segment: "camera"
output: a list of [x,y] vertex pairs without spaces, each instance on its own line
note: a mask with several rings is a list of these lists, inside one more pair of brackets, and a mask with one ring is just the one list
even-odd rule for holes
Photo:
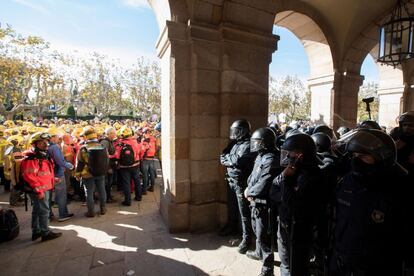
[[370,98],[366,98],[362,99],[362,101],[368,104],[373,102],[374,101],[374,97],[368,97]]

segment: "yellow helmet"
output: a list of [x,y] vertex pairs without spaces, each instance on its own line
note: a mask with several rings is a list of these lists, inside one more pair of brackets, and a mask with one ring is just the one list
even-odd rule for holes
[[2,124],[8,128],[13,128],[15,125],[13,121],[11,120],[7,120]]
[[35,126],[28,126],[27,131],[30,133],[28,134],[33,134],[37,132],[37,127]]
[[47,131],[50,136],[63,136],[65,134],[64,130],[54,127],[52,127],[47,130]]
[[131,129],[131,128],[126,125],[122,126],[119,130],[119,134],[117,133],[121,138],[125,138],[129,137],[133,135],[133,133]]
[[87,140],[95,139],[97,138],[97,134],[95,130],[92,126],[86,126],[85,128],[84,126],[82,133],[81,132],[80,136]]
[[45,132],[35,132],[30,138],[29,143],[32,144],[33,144],[39,141],[44,140],[49,140],[51,137],[49,133]]
[[2,125],[0,125],[0,137],[2,137],[6,134],[5,133],[6,128]]
[[120,129],[122,125],[120,123],[116,122],[113,124],[113,127],[117,130],[119,130]]
[[18,135],[13,135],[11,136],[6,140],[16,146],[18,145],[21,146],[24,144],[24,138],[22,136]]
[[83,128],[78,127],[74,128],[74,129],[71,134],[73,137],[79,138],[83,130],[81,129]]
[[102,136],[104,132],[104,128],[101,126],[96,126],[95,128],[97,135],[98,136]]

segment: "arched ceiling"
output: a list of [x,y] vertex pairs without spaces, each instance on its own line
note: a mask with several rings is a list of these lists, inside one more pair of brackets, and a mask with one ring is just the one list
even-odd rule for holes
[[333,74],[333,65],[331,49],[327,40],[324,34],[318,25],[309,17],[303,14],[291,11],[285,11],[277,14],[275,18],[275,25],[287,28],[296,35],[303,44],[308,57],[310,66],[310,78],[325,76]]

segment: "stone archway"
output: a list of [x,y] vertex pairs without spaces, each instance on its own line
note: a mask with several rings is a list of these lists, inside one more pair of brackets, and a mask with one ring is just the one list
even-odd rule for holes
[[308,57],[310,68],[310,75],[308,81],[308,87],[311,92],[311,120],[320,123],[330,124],[332,115],[331,112],[331,91],[333,86],[334,76],[334,68],[331,49],[325,35],[322,30],[313,19],[302,13],[291,11],[278,12],[275,18],[275,25],[286,28],[296,35],[303,45]]

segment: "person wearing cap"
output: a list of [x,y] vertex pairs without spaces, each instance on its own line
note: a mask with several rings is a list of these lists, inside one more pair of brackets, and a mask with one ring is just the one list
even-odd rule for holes
[[[86,126],[81,134],[84,140],[80,149],[77,155],[75,174],[78,181],[80,180],[86,190],[87,206],[88,210],[85,214],[86,217],[95,217],[94,202],[94,191],[96,187],[99,196],[100,210],[100,214],[105,216],[106,212],[106,202],[105,179],[105,174],[93,175],[93,167],[90,163],[91,159],[89,154],[93,150],[107,150],[98,142],[97,135],[95,129],[91,126]],[[103,157],[102,163],[108,163],[108,157],[106,154],[105,159]],[[104,168],[107,170],[107,167]]]
[[74,170],[74,165],[66,161],[63,154],[60,146],[61,140],[61,135],[56,128],[51,128],[47,131],[51,137],[50,142],[48,149],[48,153],[50,157],[54,163],[54,174],[56,179],[55,186],[55,202],[57,203],[58,207],[59,216],[58,221],[62,222],[67,220],[73,217],[73,213],[69,213],[67,206],[67,186],[64,173],[65,169],[70,170]]
[[115,156],[115,151],[114,142],[116,139],[116,131],[114,127],[107,127],[104,132],[105,136],[100,139],[100,143],[107,149],[109,157],[109,161],[108,172],[105,178],[105,186],[107,197],[107,203],[111,203],[115,202],[111,194],[112,186],[115,181],[116,170],[117,162]]
[[50,210],[49,199],[51,190],[54,188],[54,165],[52,160],[47,153],[48,145],[50,137],[48,133],[43,132],[39,132],[32,135],[30,141],[32,149],[26,153],[21,165],[21,175],[25,183],[24,186],[26,191],[33,202],[32,217],[32,242],[40,238],[41,238],[42,242],[60,237],[63,233],[55,233],[49,230],[49,218]]
[[143,159],[141,165],[141,169],[143,176],[143,194],[146,194],[147,190],[151,192],[154,190],[155,180],[156,174],[155,163],[154,159],[156,152],[156,139],[151,133],[149,128],[145,127],[142,132],[143,132],[143,138],[141,144],[142,149],[143,153]]
[[10,202],[9,200],[11,206],[19,206],[19,201],[21,197],[21,191],[15,188],[18,183],[19,183],[20,179],[19,175],[21,162],[24,157],[23,150],[23,137],[16,135],[8,137],[7,141],[9,142],[9,147],[8,145],[5,151],[5,177],[9,180],[10,198]]
[[5,190],[9,189],[10,188],[10,184],[8,180],[5,177],[4,170],[5,152],[6,148],[9,144],[9,143],[5,137],[5,127],[1,125],[0,126],[0,184],[5,186]]
[[120,177],[122,184],[124,195],[124,200],[121,204],[125,206],[131,206],[131,179],[134,182],[135,198],[136,201],[142,201],[142,193],[140,180],[139,173],[139,166],[143,155],[141,147],[133,136],[131,128],[125,125],[119,129],[117,135],[119,138],[116,143],[115,148],[115,156],[118,161]]

